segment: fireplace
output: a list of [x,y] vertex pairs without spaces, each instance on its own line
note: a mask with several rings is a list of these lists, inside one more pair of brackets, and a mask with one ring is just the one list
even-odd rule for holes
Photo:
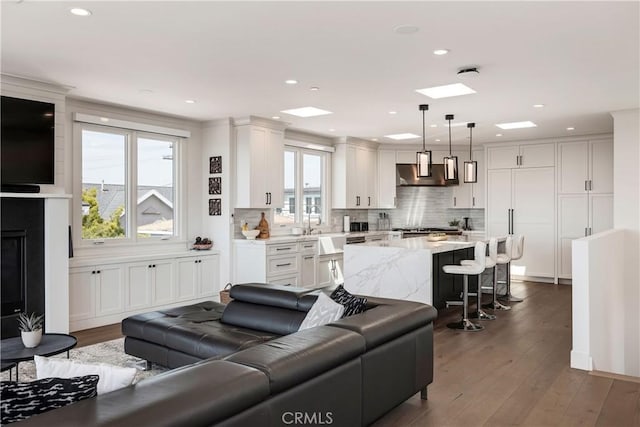
[[20,312],[45,314],[45,271],[44,234],[45,220],[43,199],[11,198],[3,197],[0,208],[2,233],[0,266],[1,274],[1,292],[0,317],[2,338],[18,336],[17,317]]
[[24,312],[27,291],[26,286],[26,230],[21,230],[17,231],[2,231],[1,242],[1,294],[0,298],[1,304],[1,314],[6,315]]

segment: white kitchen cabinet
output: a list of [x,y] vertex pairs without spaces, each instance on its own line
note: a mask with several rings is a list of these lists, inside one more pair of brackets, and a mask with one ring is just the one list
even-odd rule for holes
[[572,270],[571,244],[572,240],[613,228],[613,144],[611,140],[594,140],[562,143],[558,144],[558,155],[559,169],[557,173],[558,177],[558,240],[559,262],[558,277],[566,279],[571,278]]
[[253,124],[242,124],[235,127],[236,149],[236,166],[235,170],[236,184],[236,208],[277,208],[282,206],[284,190],[284,131],[280,128],[275,128]]
[[317,287],[334,287],[340,284],[344,283],[343,268],[343,253],[338,253],[340,254],[324,255],[319,257],[318,264],[318,280]]
[[502,145],[487,147],[487,169],[502,169],[544,167],[551,167],[555,166],[555,143],[542,143],[540,144]]
[[484,150],[473,150],[472,155],[472,159],[477,162],[477,183],[464,183],[464,161],[467,161],[469,157],[469,151],[459,151],[453,153],[458,156],[459,168],[459,185],[453,187],[451,208],[484,208],[485,174],[484,163]]
[[378,192],[377,203],[378,208],[396,208],[396,176],[397,172],[396,163],[396,152],[391,150],[378,150],[378,162],[377,185]]
[[604,194],[613,193],[613,141],[605,140],[603,141],[587,141],[563,143],[558,144],[559,170],[559,194],[595,193]]
[[521,275],[525,276],[553,278],[555,274],[555,246],[554,241],[555,229],[555,171],[553,167],[539,168],[529,168],[488,170],[487,175],[488,179],[487,184],[487,236],[502,236],[509,234],[525,236],[525,245],[522,259],[512,262],[512,268]]
[[376,208],[377,198],[377,152],[370,148],[348,143],[336,144],[336,150],[333,155],[332,166],[332,208],[349,209],[357,208],[361,209]]
[[411,151],[407,150],[400,150],[396,151],[396,159],[394,163],[406,164],[409,163],[416,163],[417,159],[417,152],[418,150]]
[[70,322],[120,312],[123,308],[123,275],[122,270],[119,266],[99,265],[89,267],[70,269],[69,279],[70,287]]
[[312,254],[301,254],[300,271],[300,285],[304,287],[315,287],[316,283],[316,261],[317,257]]
[[219,264],[219,256],[201,256],[193,258],[181,258],[177,260],[176,299],[181,300],[191,299],[197,297],[206,297],[216,295],[219,290]]

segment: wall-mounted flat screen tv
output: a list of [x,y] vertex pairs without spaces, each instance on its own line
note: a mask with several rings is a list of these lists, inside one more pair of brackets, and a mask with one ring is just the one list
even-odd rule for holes
[[0,112],[1,117],[0,126],[0,181],[3,185],[8,184],[54,184],[55,172],[55,104],[3,96],[1,97]]

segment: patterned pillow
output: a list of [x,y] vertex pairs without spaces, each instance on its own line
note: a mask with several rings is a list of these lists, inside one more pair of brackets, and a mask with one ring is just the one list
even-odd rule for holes
[[357,297],[348,292],[343,286],[344,285],[339,285],[332,293],[330,296],[333,300],[341,304],[346,308],[342,317],[347,317],[364,312],[366,309],[367,298],[361,297]]
[[32,416],[54,409],[59,408],[84,399],[95,397],[97,394],[98,374],[66,379],[58,378],[49,378],[28,382],[20,383],[13,381],[0,381],[0,421],[2,425],[26,419]]
[[344,313],[345,307],[342,305],[334,301],[322,292],[320,292],[316,301],[310,309],[301,324],[298,330],[302,330],[318,326],[325,325],[340,319]]

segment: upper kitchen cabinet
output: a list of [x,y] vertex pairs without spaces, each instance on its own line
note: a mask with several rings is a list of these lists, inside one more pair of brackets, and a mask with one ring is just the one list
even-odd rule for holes
[[283,123],[253,117],[236,123],[235,129],[236,151],[236,208],[268,208],[281,207],[283,202],[284,168],[284,128]]
[[507,169],[525,167],[550,167],[555,166],[555,143],[542,143],[540,144],[502,145],[487,148],[487,153],[488,169]]
[[485,208],[484,198],[485,186],[484,150],[473,150],[472,159],[477,162],[477,183],[463,183],[464,161],[468,161],[469,151],[460,151],[452,153],[458,156],[459,180],[460,184],[452,187],[453,191],[451,208]]
[[392,150],[380,150],[378,153],[378,172],[377,176],[378,182],[378,208],[396,208],[396,177],[397,173],[396,162],[396,152]]
[[336,150],[333,156],[332,169],[333,178],[332,183],[333,188],[332,195],[332,207],[340,209],[365,209],[377,207],[377,151],[366,146],[353,143],[353,138],[347,138],[336,145]]
[[588,193],[605,194],[613,192],[613,144],[611,140],[600,140],[598,141],[586,141],[562,143],[558,144],[558,154],[560,170],[558,175],[559,185],[559,194],[575,194]]

